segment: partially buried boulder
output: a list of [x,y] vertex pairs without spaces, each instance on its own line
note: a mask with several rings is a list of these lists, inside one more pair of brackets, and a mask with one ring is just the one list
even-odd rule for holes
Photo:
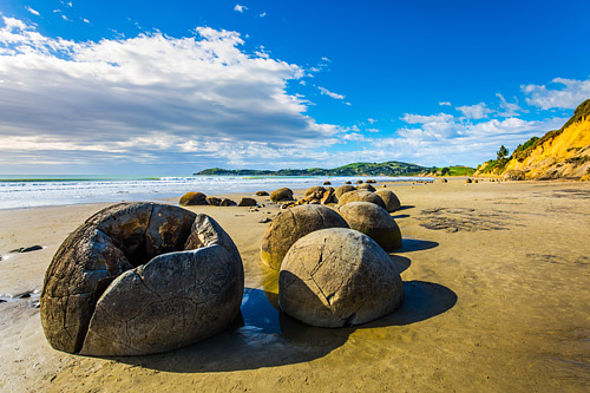
[[402,246],[402,238],[400,228],[392,217],[388,214],[386,210],[372,203],[364,202],[352,202],[340,207],[339,212],[348,224],[350,228],[357,230],[369,236],[377,242],[384,250],[389,251],[397,249]]
[[341,206],[351,202],[356,202],[360,201],[373,203],[385,209],[386,208],[385,204],[381,198],[375,193],[369,191],[363,190],[355,190],[357,191],[352,191],[342,194],[337,203]]
[[292,244],[300,238],[310,233],[321,229],[337,227],[347,228],[348,226],[344,219],[335,211],[327,207],[320,205],[300,205],[287,210],[278,215],[267,229],[263,237],[261,247],[261,258],[263,263],[272,269],[279,270],[283,259]]
[[377,182],[373,179],[369,179],[365,182],[368,183],[373,183],[373,184]]
[[322,184],[325,185],[331,185],[331,182],[330,181],[326,181]]
[[373,192],[375,191],[375,189],[372,185],[367,182],[368,183],[361,184],[357,186],[357,189],[360,190],[365,190]]
[[299,239],[289,250],[284,259],[279,276],[279,301],[281,309],[291,316],[307,324],[322,327],[337,327],[359,325],[389,314],[399,307],[403,300],[403,288],[399,272],[388,255],[377,243],[367,236],[357,231],[343,228],[332,228],[313,232]]
[[363,180],[360,180],[360,179],[356,181],[356,184],[362,184],[363,182]]
[[257,196],[269,196],[269,193],[266,191],[258,191],[254,194]]
[[335,196],[338,200],[344,193],[348,192],[357,190],[355,189],[357,188],[349,184],[345,184],[345,185],[340,186],[335,189]]
[[288,188],[284,187],[276,190],[271,193],[270,198],[272,202],[276,202],[291,201],[293,200],[293,191]]
[[208,196],[206,199],[209,205],[215,206],[219,206],[221,203],[222,199],[216,197]]
[[237,204],[236,202],[228,198],[223,198],[221,202],[220,201],[220,206],[228,207],[229,206],[236,206]]
[[208,203],[206,198],[207,198],[205,194],[201,192],[188,192],[182,196],[179,201],[179,204],[187,206],[192,205],[207,205]]
[[240,255],[232,240],[212,218],[173,206],[150,203],[129,203],[115,205],[101,211],[90,218],[67,238],[57,251],[47,271],[41,297],[41,321],[48,341],[54,348],[67,352],[98,356],[114,356],[137,355],[162,352],[202,340],[225,329],[238,316],[243,290],[243,270]]
[[243,197],[238,204],[238,206],[255,206],[257,205],[257,201],[253,198],[247,197]]
[[350,185],[353,183],[351,181],[347,181],[343,184]]
[[390,190],[381,189],[375,192],[383,201],[385,205],[385,209],[389,212],[393,212],[401,208],[401,204],[397,196]]

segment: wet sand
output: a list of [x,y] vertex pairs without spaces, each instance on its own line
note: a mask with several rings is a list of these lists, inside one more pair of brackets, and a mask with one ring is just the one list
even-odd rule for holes
[[[393,214],[402,229],[404,248],[395,254],[403,256],[405,303],[396,313],[366,325],[347,329],[322,329],[305,327],[276,310],[276,276],[261,267],[258,253],[263,232],[268,224],[257,223],[264,216],[273,217],[279,209],[273,204],[254,212],[238,207],[198,207],[190,209],[212,215],[234,239],[243,257],[247,287],[242,307],[245,326],[183,349],[159,355],[127,358],[99,359],[61,353],[50,348],[43,335],[34,298],[0,303],[0,392],[108,392],[131,391],[275,392],[279,391],[348,392],[419,391],[470,392],[582,392],[590,389],[590,184],[576,182],[466,183],[459,179],[442,184],[388,186],[397,193],[404,207]],[[84,219],[107,204],[97,204],[0,211],[0,254],[15,248],[41,244],[46,249],[14,255],[0,262],[0,296],[29,293],[42,287],[43,274],[58,246]]]

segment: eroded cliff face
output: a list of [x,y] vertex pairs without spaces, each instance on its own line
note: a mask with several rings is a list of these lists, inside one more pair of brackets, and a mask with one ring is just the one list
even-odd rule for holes
[[529,146],[515,150],[505,166],[496,167],[490,170],[486,170],[487,163],[481,166],[475,175],[487,176],[491,175],[503,176],[510,171],[521,171],[525,173],[526,179],[578,178],[586,180],[590,178],[590,100],[585,100],[576,110],[573,117],[559,130],[549,132],[533,143],[527,142]]

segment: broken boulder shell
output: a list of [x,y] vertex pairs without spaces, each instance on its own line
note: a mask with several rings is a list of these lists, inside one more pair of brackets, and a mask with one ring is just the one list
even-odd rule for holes
[[92,216],[69,236],[59,248],[47,271],[41,298],[41,321],[48,341],[56,349],[71,353],[99,356],[119,356],[149,354],[171,350],[203,339],[224,330],[238,316],[243,290],[243,269],[240,254],[228,234],[211,218],[202,214],[196,214],[178,207],[151,203],[125,203],[109,207]]
[[289,250],[284,259],[279,276],[279,303],[282,310],[287,314],[309,325],[321,327],[337,327],[359,325],[381,317],[394,311],[403,301],[403,289],[399,272],[387,253],[371,238],[355,230],[343,228],[332,228],[313,232],[299,239]]

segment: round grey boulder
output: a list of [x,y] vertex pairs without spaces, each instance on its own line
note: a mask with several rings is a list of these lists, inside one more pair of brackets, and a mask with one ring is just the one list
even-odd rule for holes
[[384,189],[380,189],[375,192],[383,201],[385,205],[386,210],[389,212],[393,212],[401,208],[401,204],[398,198],[392,191]]
[[300,238],[314,231],[327,228],[338,227],[347,228],[348,226],[344,219],[335,211],[325,206],[308,204],[310,205],[298,205],[283,212],[277,216],[266,230],[262,240],[261,249],[261,259],[264,264],[273,269],[279,270],[285,255],[291,246]]
[[299,239],[289,250],[283,261],[279,277],[279,303],[282,310],[287,314],[309,325],[321,327],[337,327],[359,325],[389,314],[399,307],[403,300],[403,288],[399,272],[386,252],[371,238],[355,230],[342,228],[332,228],[313,232]]
[[373,192],[375,191],[375,189],[370,183],[369,185],[369,181],[367,181],[367,182],[363,184],[359,184],[357,187],[358,190],[365,190]]
[[224,330],[238,316],[243,290],[243,269],[240,255],[232,240],[212,218],[173,206],[150,203],[126,203],[112,206],[101,211],[90,218],[70,235],[59,248],[47,271],[40,302],[41,320],[48,341],[54,348],[67,352],[98,356],[119,356],[149,354],[171,350],[203,339]]
[[354,186],[347,184],[340,186],[335,189],[335,195],[338,200],[344,193],[357,190],[356,189]]
[[372,203],[364,202],[352,202],[340,207],[339,212],[346,221],[350,228],[357,230],[369,236],[377,242],[384,250],[389,251],[397,249],[402,246],[402,238],[400,229],[393,217],[390,216],[386,210]]
[[375,193],[369,191],[363,190],[355,190],[357,191],[352,191],[342,194],[338,201],[338,205],[342,206],[348,203],[361,201],[362,202],[369,202],[377,205],[385,209],[385,204],[381,198]]

